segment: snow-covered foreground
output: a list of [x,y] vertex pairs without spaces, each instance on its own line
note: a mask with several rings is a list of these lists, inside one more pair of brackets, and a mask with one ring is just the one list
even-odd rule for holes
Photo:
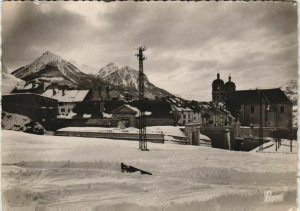
[[[144,152],[137,150],[139,142],[133,141],[109,140],[93,138],[41,136],[12,131],[2,131],[2,187],[4,210],[13,207],[17,210],[42,210],[46,207],[55,210],[92,210],[166,210],[170,211],[183,210],[287,210],[295,206],[296,196],[296,154],[233,152],[198,146],[194,146],[167,144],[148,143],[150,151]],[[154,175],[142,175],[138,173],[122,173],[120,169],[121,162],[150,172]],[[269,193],[269,197],[265,198],[265,193]]]
[[[270,138],[268,138],[272,140],[271,141],[263,145],[263,153],[294,153],[294,154],[298,152],[297,147],[297,141],[293,140],[294,141],[290,142],[290,140],[284,139],[281,140],[281,145],[277,144],[277,150],[276,147],[276,143],[274,139]],[[258,147],[254,149],[250,152],[255,152],[255,153],[259,151],[259,147]],[[291,144],[292,142],[292,152],[291,149]]]

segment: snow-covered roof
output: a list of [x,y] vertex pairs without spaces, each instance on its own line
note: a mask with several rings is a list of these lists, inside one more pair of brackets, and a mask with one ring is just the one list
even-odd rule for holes
[[58,100],[58,102],[80,102],[84,100],[84,99],[87,95],[89,91],[90,90],[64,90],[64,96],[63,94],[63,90],[54,89],[56,90],[54,92],[53,89],[48,89],[50,90],[46,90],[43,94],[40,95],[47,97]]
[[139,109],[128,104],[125,104],[123,105],[134,111],[138,113],[141,111]]

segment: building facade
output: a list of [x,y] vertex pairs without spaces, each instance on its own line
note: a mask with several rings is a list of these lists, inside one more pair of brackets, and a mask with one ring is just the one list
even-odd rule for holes
[[247,90],[238,91],[231,93],[228,97],[227,103],[230,108],[240,119],[241,125],[246,126],[251,126],[258,127],[261,121],[264,128],[265,127],[287,128],[291,127],[292,121],[292,103],[280,88],[274,89]]
[[236,84],[231,80],[231,76],[229,76],[228,81],[223,85],[223,81],[217,73],[217,79],[214,80],[212,86],[212,101],[217,104],[225,104],[228,109],[233,116],[239,119],[239,120],[243,126],[259,126],[261,121],[264,127],[281,127],[286,128],[290,127],[292,119],[292,103],[285,94],[280,88],[270,89],[241,90],[236,90]]
[[86,99],[90,91],[88,90],[74,90],[56,89],[47,89],[42,95],[42,96],[50,98],[57,100],[58,104],[58,114],[61,116],[67,116],[72,113],[75,106],[80,103]]
[[38,122],[43,125],[47,129],[53,129],[54,127],[55,121],[58,114],[58,107],[57,100],[36,94],[30,93],[20,93],[16,94],[2,95],[2,110],[10,113],[14,113],[26,116],[32,120]]

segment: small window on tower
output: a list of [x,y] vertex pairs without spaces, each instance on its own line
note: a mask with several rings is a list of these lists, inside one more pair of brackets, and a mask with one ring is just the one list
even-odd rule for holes
[[254,106],[251,106],[251,113],[254,113],[255,111]]

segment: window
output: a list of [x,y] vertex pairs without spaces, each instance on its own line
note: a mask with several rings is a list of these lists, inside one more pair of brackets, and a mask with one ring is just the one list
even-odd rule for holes
[[63,103],[61,102],[57,103],[60,105],[58,106],[63,106]]
[[61,108],[61,112],[65,112],[65,108]]
[[70,109],[68,109],[68,113],[70,113]]
[[251,109],[251,113],[254,113],[255,111],[254,106],[250,106],[252,107],[249,109]]
[[280,112],[283,113],[284,113],[284,106],[280,106]]

